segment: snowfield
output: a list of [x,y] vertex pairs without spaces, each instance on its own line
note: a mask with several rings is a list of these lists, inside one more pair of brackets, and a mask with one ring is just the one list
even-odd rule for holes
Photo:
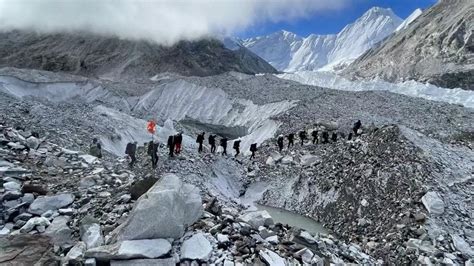
[[454,89],[450,89],[442,88],[429,84],[422,83],[410,80],[400,83],[392,83],[381,80],[380,79],[368,81],[351,81],[336,74],[330,72],[308,71],[302,71],[300,72],[280,74],[275,76],[283,79],[292,80],[304,84],[311,85],[333,89],[347,91],[387,91],[414,97],[423,98],[429,100],[444,102],[461,105],[465,107],[474,108],[474,91],[469,91],[458,88]]

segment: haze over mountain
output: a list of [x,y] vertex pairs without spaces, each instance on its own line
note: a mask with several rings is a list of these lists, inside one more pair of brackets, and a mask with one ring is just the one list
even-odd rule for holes
[[339,33],[332,35],[320,35],[312,34],[307,37],[301,37],[293,33],[283,30],[269,35],[246,39],[242,41],[243,45],[267,61],[279,70],[290,72],[302,70],[314,70],[323,69],[330,70],[340,68],[350,63],[374,45],[394,32],[404,21],[399,17],[390,9],[375,7],[369,10],[353,23],[348,25]]

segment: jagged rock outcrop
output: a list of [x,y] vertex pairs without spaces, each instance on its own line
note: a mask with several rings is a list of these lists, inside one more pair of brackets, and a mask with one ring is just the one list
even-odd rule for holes
[[437,4],[425,11],[405,29],[392,36],[376,47],[370,50],[358,59],[344,71],[350,76],[365,78],[372,78],[379,77],[391,81],[397,81],[413,79],[424,82],[428,82],[442,87],[451,88],[458,87],[474,91],[474,2],[470,0],[440,0]]
[[206,76],[231,71],[253,74],[260,73],[276,73],[276,70],[262,59],[243,47],[235,51],[227,49],[219,40],[203,40],[192,42],[182,41],[172,46],[161,46],[152,42],[124,40],[116,37],[108,37],[89,34],[69,33],[43,34],[18,31],[0,32],[0,67],[12,67],[36,69],[76,74],[84,76],[108,79],[148,79],[162,72],[172,72],[187,75]]

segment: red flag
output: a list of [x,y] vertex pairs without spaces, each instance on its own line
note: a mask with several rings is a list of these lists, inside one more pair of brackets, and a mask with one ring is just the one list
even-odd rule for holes
[[150,120],[149,122],[148,120],[147,127],[148,132],[151,132],[149,133],[154,134],[156,130],[156,123],[152,120]]

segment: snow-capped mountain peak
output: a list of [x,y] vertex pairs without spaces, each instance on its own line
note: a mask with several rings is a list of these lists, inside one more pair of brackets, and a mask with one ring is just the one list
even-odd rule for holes
[[289,72],[301,70],[335,69],[343,65],[350,63],[376,43],[382,40],[392,33],[404,21],[395,15],[392,10],[378,7],[374,7],[365,12],[362,16],[353,23],[346,26],[342,31],[337,34],[331,35],[320,35],[312,34],[304,38],[293,33],[283,30],[268,35],[244,40],[242,44],[280,70]]
[[423,11],[422,10],[418,8],[406,19],[404,21],[396,30],[396,32],[400,31],[406,28],[416,19],[421,15]]

